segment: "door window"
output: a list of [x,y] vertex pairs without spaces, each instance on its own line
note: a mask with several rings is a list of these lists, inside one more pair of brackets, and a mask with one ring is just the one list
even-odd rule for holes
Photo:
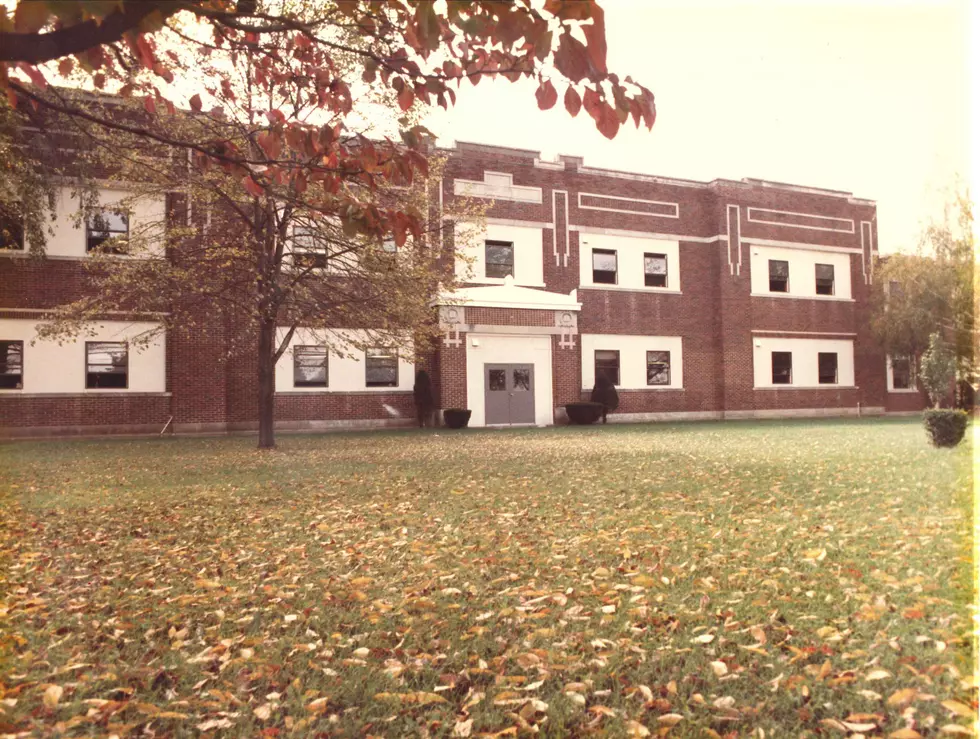
[[506,391],[506,371],[502,369],[491,369],[489,372],[489,390],[494,391]]
[[530,391],[530,370],[526,368],[513,369],[513,387],[514,391]]

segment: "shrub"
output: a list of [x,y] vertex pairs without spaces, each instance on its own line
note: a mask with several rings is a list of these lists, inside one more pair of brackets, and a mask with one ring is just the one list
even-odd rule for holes
[[601,404],[604,408],[602,415],[603,424],[606,422],[606,413],[617,410],[619,402],[618,393],[613,383],[604,375],[600,375],[596,380],[591,395],[591,402]]
[[930,336],[928,349],[924,352],[920,360],[920,378],[934,407],[938,408],[947,396],[954,381],[956,373],[956,358],[937,332]]
[[450,408],[443,411],[444,420],[447,426],[452,429],[459,429],[467,426],[471,416],[472,411],[468,409]]
[[564,405],[570,423],[577,425],[587,425],[595,423],[603,414],[605,407],[602,403],[594,402],[577,402]]
[[430,377],[426,370],[419,370],[416,375],[415,382],[413,389],[413,395],[419,427],[423,427],[428,419],[431,422],[431,415],[434,408],[434,396]]
[[939,447],[955,447],[964,437],[968,421],[968,415],[964,410],[944,409],[929,409],[924,412],[924,423],[932,445]]

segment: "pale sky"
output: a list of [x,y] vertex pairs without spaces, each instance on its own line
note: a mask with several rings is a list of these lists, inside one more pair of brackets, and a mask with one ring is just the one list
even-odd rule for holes
[[483,81],[475,88],[467,83],[460,92],[455,109],[437,114],[427,123],[445,145],[456,139],[541,150],[547,158],[559,153],[584,156],[587,165],[700,180],[752,177],[849,191],[878,202],[879,245],[882,252],[912,248],[924,220],[938,212],[942,194],[958,174],[967,183],[970,179],[968,137],[968,37],[971,11],[968,2],[798,1],[724,2],[720,0],[605,0],[610,70],[639,80],[654,92],[659,116],[652,132],[634,130],[631,121],[612,142],[600,135],[584,110],[573,120],[560,104],[565,87],[558,84],[559,104],[547,113],[537,110],[533,85]]

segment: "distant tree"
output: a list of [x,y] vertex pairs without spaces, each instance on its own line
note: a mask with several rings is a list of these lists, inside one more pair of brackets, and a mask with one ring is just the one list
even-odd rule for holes
[[973,229],[973,206],[967,193],[958,191],[947,205],[942,221],[931,224],[925,231],[915,253],[890,255],[882,259],[876,269],[871,322],[872,328],[888,353],[894,356],[907,356],[917,365],[933,334],[938,333],[949,346],[955,359],[957,381],[976,388],[978,373],[977,361],[978,338],[976,315],[979,309],[978,276]]
[[413,389],[413,395],[419,428],[424,427],[426,420],[430,423],[435,407],[434,396],[430,377],[427,371],[423,369],[417,372]]
[[919,375],[922,383],[935,409],[939,408],[944,400],[949,396],[951,386],[956,378],[957,365],[955,357],[938,332],[931,334],[928,347],[921,357]]
[[603,406],[602,420],[604,424],[607,422],[607,413],[614,411],[618,408],[619,402],[618,393],[613,382],[604,374],[599,374],[596,379],[591,395],[591,401],[602,404]]

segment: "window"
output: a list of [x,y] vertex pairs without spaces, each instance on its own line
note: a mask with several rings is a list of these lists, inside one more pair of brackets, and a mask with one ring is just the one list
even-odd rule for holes
[[770,292],[788,292],[789,270],[789,266],[788,261],[778,260],[768,260],[769,270],[769,288]]
[[598,380],[601,376],[605,376],[613,385],[620,385],[620,354],[618,350],[596,350],[594,359],[595,363],[595,378]]
[[293,350],[293,381],[294,387],[328,387],[328,354],[326,346],[296,346]]
[[667,287],[667,256],[664,254],[654,254],[648,253],[644,255],[644,274],[645,286],[650,287]]
[[912,368],[911,363],[908,357],[892,357],[891,362],[892,384],[892,389],[899,390],[903,390],[912,389]]
[[490,278],[503,278],[514,275],[514,243],[508,242],[487,240],[485,243],[486,255],[485,277]]
[[600,284],[617,284],[617,256],[616,251],[612,250],[598,249],[592,249],[593,275],[593,282]]
[[24,250],[24,218],[18,207],[10,206],[0,203],[0,250]]
[[129,215],[123,212],[105,209],[88,214],[86,222],[86,249],[89,253],[95,249],[114,254],[122,254],[126,252],[129,233]]
[[398,360],[397,353],[393,350],[382,348],[366,350],[366,387],[398,387]]
[[772,384],[792,384],[792,352],[772,352]]
[[328,258],[326,242],[313,226],[297,224],[293,226],[292,246],[293,252],[293,259],[296,266],[305,269],[323,269],[327,267]]
[[838,357],[837,353],[828,353],[820,352],[818,355],[818,380],[819,384],[838,384]]
[[670,351],[649,351],[646,353],[647,363],[647,385],[670,385]]
[[22,387],[23,373],[23,341],[0,341],[0,389],[18,389]]
[[835,290],[834,279],[834,266],[825,264],[815,264],[816,295],[834,295]]
[[128,388],[128,345],[123,342],[86,342],[86,388],[90,389],[109,388]]

